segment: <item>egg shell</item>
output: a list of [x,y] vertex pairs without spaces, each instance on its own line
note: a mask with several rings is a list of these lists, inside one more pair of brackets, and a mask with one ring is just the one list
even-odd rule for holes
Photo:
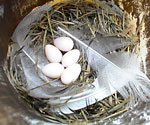
[[80,65],[76,63],[77,64],[74,64],[66,68],[63,72],[61,76],[61,79],[62,83],[68,85],[66,84],[70,84],[70,83],[75,81],[75,79],[76,81],[79,76],[81,71],[81,66]]
[[62,57],[62,54],[60,50],[54,46],[52,45],[46,45],[45,48],[45,54],[48,60],[53,63],[57,63],[61,61]]
[[74,44],[72,39],[68,37],[59,37],[54,40],[54,45],[59,49],[64,52],[65,52],[69,51],[73,48]]
[[80,51],[78,49],[74,49],[64,54],[62,58],[62,65],[65,67],[67,67],[77,62],[80,56]]
[[43,74],[50,78],[60,78],[62,73],[63,73],[64,69],[64,67],[59,63],[51,63],[46,65],[42,68],[42,70]]

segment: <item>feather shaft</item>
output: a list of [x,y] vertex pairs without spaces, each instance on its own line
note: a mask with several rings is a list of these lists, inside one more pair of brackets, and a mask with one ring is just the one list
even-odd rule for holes
[[119,67],[118,67],[106,58],[96,51],[87,45],[77,38],[65,30],[60,27],[57,28],[62,31],[64,33],[72,38],[78,42],[86,48],[93,52],[94,53],[99,57],[100,57],[109,63],[110,63],[117,68],[120,69]]
[[[77,38],[75,37],[71,34],[60,27],[57,28],[62,31],[64,33],[72,38],[84,47],[82,48],[86,48],[88,53],[91,52],[94,57],[92,56],[90,57],[91,65],[94,65],[95,69],[96,69],[98,70],[97,74],[99,79],[100,84],[103,85],[109,89],[110,89],[110,86],[114,87],[124,98],[126,98],[130,97],[130,103],[129,101],[130,106],[131,106],[137,102],[138,100],[147,101],[150,99],[150,92],[149,94],[150,88],[150,81],[146,75],[140,70],[140,64],[137,59],[137,57],[133,54],[126,53],[127,57],[129,57],[130,58],[125,58],[123,55],[119,56],[123,58],[121,58],[121,62],[120,64],[116,64],[119,62],[119,58],[113,60],[115,60],[114,64],[112,59],[112,61],[106,58],[96,51],[90,47],[85,44]],[[97,61],[93,61],[95,57]],[[126,59],[126,62],[123,61]],[[90,54],[87,55],[90,56]]]

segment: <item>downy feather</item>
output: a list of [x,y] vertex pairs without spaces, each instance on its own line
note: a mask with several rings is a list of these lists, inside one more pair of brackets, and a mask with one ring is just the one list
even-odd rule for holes
[[110,84],[114,89],[115,89],[125,98],[130,97],[130,106],[134,104],[139,100],[146,101],[148,101],[150,97],[150,81],[146,75],[141,71],[141,68],[140,63],[136,55],[132,53],[132,54],[128,52],[117,53],[109,55],[103,56],[99,53],[90,47],[85,44],[77,38],[68,32],[63,29],[59,27],[58,29],[62,31],[65,34],[69,36],[78,42],[88,54],[89,58],[88,59],[90,63],[91,66],[96,70],[97,70],[97,75],[99,80],[99,84],[101,84],[105,86],[109,89]]
[[[122,94],[122,96],[126,98],[129,97],[131,98],[131,104],[133,104],[137,102],[138,100],[145,101],[149,101],[150,97],[150,81],[146,75],[142,72],[142,69],[141,64],[139,59],[135,54],[127,52],[119,52],[107,55],[106,54],[106,58],[112,62],[114,64],[119,67],[122,71],[116,70],[117,71],[113,74],[108,71],[113,70],[109,64],[103,71],[100,75],[117,90]],[[121,72],[125,72],[123,73],[121,75]],[[108,79],[110,80],[107,80]]]

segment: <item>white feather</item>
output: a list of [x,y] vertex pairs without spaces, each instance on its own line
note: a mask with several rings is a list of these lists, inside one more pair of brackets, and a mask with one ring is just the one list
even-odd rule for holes
[[[49,10],[52,7],[48,4],[46,4],[32,11],[21,21],[15,30],[14,34],[13,32],[12,40],[16,42],[17,42],[16,47],[18,44],[18,49],[24,46],[24,47],[22,50],[23,53],[20,56],[21,61],[26,79],[27,83],[26,84],[26,88],[29,90],[35,88],[37,89],[30,91],[30,96],[36,97],[39,98],[48,98],[52,97],[53,98],[63,96],[66,94],[70,93],[70,90],[74,87],[72,86],[68,86],[70,87],[64,86],[63,87],[60,83],[60,80],[59,82],[55,82],[55,84],[52,83],[53,86],[54,84],[54,87],[52,87],[48,85],[43,86],[43,87],[36,88],[38,86],[40,86],[44,81],[40,79],[39,76],[43,79],[47,82],[51,81],[52,80],[47,78],[42,74],[41,70],[43,66],[49,63],[43,53],[42,46],[39,46],[39,50],[37,47],[36,50],[38,51],[34,51],[35,48],[31,48],[29,44],[31,40],[31,37],[26,38],[26,37],[30,30],[32,26],[31,24],[36,21],[38,21],[44,16],[45,12]],[[36,73],[35,68],[36,61],[38,58],[38,69],[39,75]],[[55,86],[56,86],[61,86],[56,88]]]
[[99,83],[106,86],[109,90],[109,85],[113,86],[124,98],[130,97],[130,104],[134,104],[135,103],[139,100],[146,101],[148,101],[150,97],[150,81],[146,75],[142,72],[140,68],[140,64],[137,57],[133,54],[126,52],[113,55],[111,55],[112,58],[109,57],[111,56],[105,56],[108,58],[106,58],[90,47],[89,47],[81,41],[74,36],[70,34],[70,33],[59,27],[58,29],[78,42],[83,48],[84,49],[89,48],[85,51],[88,53],[89,59],[89,60],[93,60],[90,63],[92,67],[96,70],[97,70],[98,80],[99,78]]

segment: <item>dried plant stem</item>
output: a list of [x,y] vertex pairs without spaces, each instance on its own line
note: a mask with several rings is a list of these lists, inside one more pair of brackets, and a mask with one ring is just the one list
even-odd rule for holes
[[122,110],[113,114],[103,118],[100,120],[105,120],[119,115],[127,111],[129,109],[127,108],[126,108]]
[[50,84],[58,80],[59,79],[54,79],[54,80],[47,82],[45,82],[36,87],[32,88],[33,89],[28,90],[29,92],[35,89],[39,88],[48,84]]

